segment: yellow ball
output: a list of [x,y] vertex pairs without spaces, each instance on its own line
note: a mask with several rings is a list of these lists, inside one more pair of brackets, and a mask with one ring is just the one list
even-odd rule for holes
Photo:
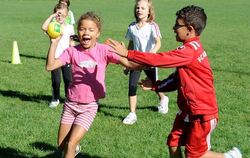
[[57,22],[51,22],[48,26],[47,32],[51,39],[52,37],[52,39],[56,38],[62,34],[62,30],[63,28],[61,24]]

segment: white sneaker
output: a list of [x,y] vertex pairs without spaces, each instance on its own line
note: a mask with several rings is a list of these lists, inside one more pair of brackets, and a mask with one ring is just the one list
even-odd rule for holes
[[226,158],[242,158],[242,155],[240,151],[237,147],[233,147],[232,149],[224,154]]
[[133,124],[137,121],[137,117],[135,113],[131,112],[130,112],[123,121],[123,124],[132,125]]
[[163,100],[160,101],[158,108],[158,112],[164,114],[168,113],[168,107],[169,99],[166,95]]
[[58,106],[60,102],[58,99],[54,101],[51,101],[49,104],[49,106],[50,108],[54,108]]
[[80,144],[78,144],[75,151],[75,156],[76,156],[80,153],[81,149],[81,148]]

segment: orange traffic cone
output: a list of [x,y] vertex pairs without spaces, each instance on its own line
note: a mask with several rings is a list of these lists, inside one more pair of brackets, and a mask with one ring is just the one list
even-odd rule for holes
[[14,41],[13,44],[12,58],[12,62],[10,63],[15,64],[21,64],[19,53],[18,46],[16,41]]

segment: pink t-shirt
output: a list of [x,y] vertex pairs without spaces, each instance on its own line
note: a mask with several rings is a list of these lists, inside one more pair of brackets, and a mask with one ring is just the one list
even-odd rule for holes
[[59,58],[63,64],[71,64],[72,70],[72,82],[68,90],[68,100],[83,103],[89,103],[98,101],[100,98],[104,98],[106,89],[105,84],[105,71],[107,66],[110,62],[118,64],[119,62],[119,56],[109,51],[110,47],[104,44],[96,43],[95,47],[90,49],[87,51],[79,45],[66,49],[63,53]]

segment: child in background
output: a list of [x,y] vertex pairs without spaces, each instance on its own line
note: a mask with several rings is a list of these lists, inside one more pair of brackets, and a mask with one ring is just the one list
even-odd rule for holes
[[[178,93],[177,103],[180,110],[177,114],[172,130],[168,137],[167,144],[169,148],[171,158],[182,158],[181,146],[185,146],[185,157],[190,158],[242,158],[242,156],[239,149],[235,147],[226,153],[218,153],[210,150],[211,148],[210,139],[213,131],[217,125],[218,119],[218,108],[214,86],[212,70],[210,66],[207,54],[204,50],[201,42],[200,41],[200,36],[206,25],[207,16],[206,15],[203,8],[191,5],[183,8],[176,13],[176,22],[173,29],[176,34],[176,40],[184,44],[173,51],[163,52],[157,54],[145,53],[134,50],[127,51],[118,41],[111,40],[109,45],[113,47],[114,51],[122,56],[126,57],[130,60],[146,65],[167,68],[172,68],[176,67],[177,69],[171,78],[176,81],[169,85],[172,86],[176,86]],[[168,79],[163,82],[159,82],[152,86],[155,91],[167,91],[174,88],[167,88],[168,84]],[[149,86],[148,82],[142,82],[142,86]]]
[[[47,31],[49,23],[54,19],[63,26],[63,35],[58,44],[55,55],[55,58],[58,58],[62,53],[65,49],[71,46],[74,46],[74,41],[70,39],[70,35],[74,35],[74,29],[73,25],[65,24],[65,20],[68,14],[68,6],[62,3],[58,3],[54,8],[54,10],[53,14],[48,17],[44,22],[42,26],[42,30],[45,32]],[[65,92],[65,98],[67,95],[67,90],[71,82],[71,66],[68,64],[60,68],[56,69],[51,72],[52,88],[52,99],[49,105],[50,109],[58,106],[60,102],[59,100],[60,98],[60,93],[61,73],[62,70]]]
[[[72,11],[69,9],[67,17],[66,18],[65,23],[70,25],[74,25],[75,23],[74,15]],[[70,5],[70,0],[59,0],[58,4],[59,3],[62,3],[68,6],[68,9]]]
[[[128,48],[130,50],[139,50],[139,51],[155,53],[160,49],[161,45],[161,36],[160,31],[158,25],[154,22],[155,16],[153,7],[152,0],[136,0],[136,3],[134,7],[134,14],[136,21],[131,23],[128,28],[126,35],[126,39],[130,40],[129,41]],[[123,121],[124,124],[128,124],[130,125],[134,124],[137,120],[136,112],[137,96],[136,94],[138,81],[140,77],[141,70],[129,70],[129,90],[128,94],[129,98],[130,113],[127,116]],[[168,112],[168,104],[169,100],[167,96],[164,95],[164,93],[157,93],[158,97],[159,97],[160,101],[158,108],[158,112],[165,114]],[[144,71],[148,78],[154,82],[158,79],[158,68],[149,68]],[[128,72],[128,69],[125,69],[125,73]]]
[[92,12],[88,12],[81,16],[78,22],[78,27],[77,27],[80,44],[66,49],[57,59],[55,56],[56,49],[61,38],[51,39],[51,45],[48,53],[46,67],[47,71],[52,71],[67,64],[72,64],[72,82],[69,87],[67,99],[65,101],[58,134],[58,144],[60,149],[64,151],[65,155],[65,158],[73,158],[75,155],[75,149],[90,127],[96,115],[98,107],[98,100],[105,97],[105,71],[109,63],[122,64],[123,66],[143,68],[140,65],[130,62],[125,58],[119,56],[111,52],[108,45],[98,43],[97,40],[99,38],[101,29],[101,20],[99,16]]

